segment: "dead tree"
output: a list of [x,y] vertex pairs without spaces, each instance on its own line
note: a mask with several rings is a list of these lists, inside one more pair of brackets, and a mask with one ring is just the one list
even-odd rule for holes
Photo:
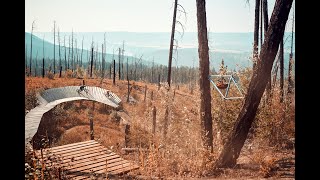
[[293,84],[292,76],[293,56],[293,37],[294,21],[294,12],[292,12],[292,17],[293,15],[292,22],[292,26],[291,41],[291,50],[289,58],[288,76],[288,87],[287,92],[288,94],[292,93],[292,90],[294,85]]
[[65,59],[64,57],[65,61],[65,72],[67,72],[67,61],[66,50],[65,39],[65,35],[64,38],[64,45]]
[[38,66],[37,61],[38,53],[38,49],[37,51],[35,61],[35,77],[37,77],[37,72]]
[[258,61],[256,69],[254,70],[244,102],[244,104],[237,119],[233,129],[229,135],[217,160],[214,167],[232,167],[234,166],[246,139],[250,128],[255,118],[256,113],[262,96],[269,78],[264,78],[271,75],[271,71],[279,46],[280,42],[283,38],[285,27],[293,0],[277,0],[275,4],[266,36],[260,53],[260,57],[261,61]]
[[253,54],[253,68],[254,70],[257,63],[258,59],[258,51],[259,37],[258,39],[259,35],[259,20],[260,4],[260,0],[255,0],[255,11],[254,28],[254,37]]
[[121,64],[122,68],[121,66],[122,70],[122,76],[121,76],[123,80],[124,78],[124,69],[123,65],[124,59],[124,50],[125,52],[124,47],[124,40],[123,42],[122,55],[122,63]]
[[55,33],[56,21],[54,21],[54,35],[53,33],[54,37],[54,52],[53,56],[54,54],[53,59],[53,72],[55,75],[55,69],[56,71],[55,64]]
[[154,73],[154,56],[153,59],[152,63],[151,76],[151,83],[155,82],[153,81],[154,77],[153,79]]
[[144,103],[146,100],[147,89],[147,85],[145,85],[144,96]]
[[284,90],[284,49],[283,45],[284,47],[283,37],[280,42],[279,59],[280,57],[280,100],[281,104],[283,102]]
[[70,65],[69,67],[70,63],[70,48],[71,44],[70,37],[69,35],[69,43],[68,52],[68,56],[67,69],[70,69]]
[[30,62],[29,69],[29,75],[32,76],[32,43],[33,35],[33,31],[35,27],[34,25],[35,21],[35,19],[32,23],[31,36],[30,35],[31,39],[30,54],[30,60],[29,64]]
[[153,135],[155,135],[156,129],[156,107],[154,106],[152,110],[153,114],[153,115],[152,118],[153,116],[152,130]]
[[72,28],[71,42],[71,48],[72,46],[71,53],[71,67],[73,73],[74,70],[74,61],[73,48],[73,30]]
[[127,59],[127,81],[128,89],[127,102],[129,102],[130,90],[129,78],[128,71],[129,73],[128,64],[128,56]]
[[173,46],[174,40],[175,28],[176,20],[176,16],[177,10],[178,0],[175,0],[174,7],[173,20],[172,24],[172,28],[170,42],[169,58],[168,65],[168,74],[167,81],[170,88],[171,80],[171,75],[172,59]]
[[93,59],[94,49],[93,44],[92,42],[91,55],[91,59],[90,72],[90,76],[92,79],[93,69]]
[[44,36],[43,39],[43,53],[42,66],[42,76],[44,79],[45,75],[45,68],[44,55]]
[[118,59],[119,59],[118,64],[118,69],[119,81],[121,78],[121,71],[120,67],[121,69],[120,62],[121,52],[121,48],[119,48],[119,52]]
[[213,145],[212,124],[211,101],[210,86],[210,82],[208,78],[209,76],[209,51],[207,33],[206,11],[205,0],[196,0],[197,12],[197,16],[198,38],[198,45],[199,63],[200,79],[199,77],[200,91],[200,112],[201,134],[202,142],[204,147],[209,149],[212,153],[213,149]]
[[[268,1],[266,0],[262,0],[263,2],[262,9],[263,13],[264,27],[264,37],[266,37],[266,35],[268,27],[269,20],[268,17]],[[271,77],[272,79],[271,74],[269,78],[268,76],[268,81],[266,89],[266,92],[267,100],[270,99],[271,93]]]
[[60,69],[59,74],[59,78],[61,78],[62,72],[62,65],[61,58],[60,43],[60,31],[58,27],[58,35],[59,49],[59,71]]
[[104,43],[102,45],[102,80],[104,78],[105,74],[105,61],[106,47],[106,36],[105,38],[106,33],[104,33]]
[[116,74],[115,71],[115,59],[113,59],[113,85],[115,85]]
[[169,110],[168,106],[166,106],[165,111],[164,118],[163,131],[163,135],[164,141],[166,138],[167,133],[169,122],[168,123],[169,120]]
[[27,45],[26,43],[25,56],[25,71],[27,75],[28,73],[27,71],[28,67],[28,59],[27,55],[28,53],[27,49]]
[[82,68],[82,63],[83,49],[83,45],[84,37],[83,35],[82,44],[81,54],[80,61],[80,65]]

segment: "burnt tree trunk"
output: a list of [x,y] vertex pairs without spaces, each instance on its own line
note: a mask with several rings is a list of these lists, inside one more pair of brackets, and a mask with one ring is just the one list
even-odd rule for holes
[[115,58],[113,61],[113,85],[115,85],[115,73],[116,75],[115,70]]
[[71,51],[71,67],[73,73],[74,70],[74,61],[73,48],[73,31],[72,29],[71,43],[72,48]]
[[33,35],[34,25],[35,21],[33,21],[32,25],[31,36],[31,40],[30,44],[31,42],[30,51],[30,61],[29,64],[30,62],[29,69],[29,76],[32,76],[32,43]]
[[260,54],[261,61],[258,62],[256,70],[253,73],[252,79],[251,79],[247,93],[244,104],[236,121],[235,125],[233,129],[229,135],[220,155],[215,165],[217,167],[232,167],[234,166],[246,139],[250,128],[255,118],[256,112],[267,83],[268,82],[268,78],[271,74],[271,70],[279,47],[280,42],[283,38],[285,27],[293,0],[277,0],[275,4],[266,36]]
[[55,31],[56,21],[54,21],[54,47],[53,60],[53,72],[55,75],[55,69],[56,71],[55,64]]
[[80,61],[80,68],[82,66],[82,62],[83,50],[83,45],[84,37],[83,35],[82,44],[81,54]]
[[199,80],[200,88],[200,110],[201,134],[202,142],[204,147],[208,148],[212,153],[213,149],[213,145],[212,124],[211,101],[210,86],[210,82],[208,78],[209,76],[209,51],[207,33],[206,13],[205,0],[196,0],[197,10],[197,16],[198,38],[198,42],[199,66],[200,76]]
[[168,63],[168,74],[167,81],[170,88],[171,82],[171,75],[172,59],[173,48],[174,38],[175,30],[176,18],[176,14],[177,10],[178,0],[175,0],[174,9],[173,20],[172,24],[172,28],[170,42],[169,58]]
[[262,47],[263,39],[263,24],[264,26],[263,22],[264,24],[263,19],[263,0],[260,0],[260,49]]
[[294,12],[292,13],[293,15],[292,22],[292,26],[291,41],[291,49],[289,62],[288,75],[288,87],[287,92],[288,94],[292,93],[292,91],[294,84],[293,86],[292,73],[293,57],[293,36],[294,20]]
[[68,53],[68,57],[67,68],[69,71],[70,65],[69,67],[70,63],[70,48],[71,44],[70,39],[70,35],[69,38],[69,42]]
[[169,120],[169,110],[168,106],[166,106],[165,111],[164,119],[163,130],[163,135],[164,141],[166,138],[167,133],[169,122],[168,123]]
[[64,45],[65,59],[64,57],[65,61],[65,75],[67,71],[67,59],[66,50],[65,39],[65,35],[64,37]]
[[58,35],[59,49],[59,71],[60,69],[59,74],[59,78],[61,78],[62,74],[62,65],[61,58],[60,43],[60,31],[58,27]]
[[127,59],[127,83],[128,89],[127,102],[129,102],[130,90],[129,77],[128,72],[129,74],[128,63],[128,56]]
[[[262,9],[263,13],[264,25],[264,37],[266,37],[266,32],[267,34],[269,20],[268,17],[268,2],[267,0],[263,0],[263,4]],[[271,96],[271,83],[272,75],[270,75],[270,77],[268,77],[268,81],[266,89],[267,100],[269,100]]]
[[119,68],[121,68],[120,64],[121,50],[119,47],[119,52],[118,59],[119,57],[118,62],[118,69],[119,81],[121,78],[121,69]]
[[91,59],[90,72],[90,76],[92,79],[93,69],[93,55],[94,51],[93,53],[94,49],[92,46],[91,51]]
[[158,90],[160,90],[161,84],[160,85],[161,78],[161,74],[159,72],[158,77]]
[[258,51],[259,35],[259,20],[260,4],[260,0],[255,0],[255,11],[254,28],[254,37],[253,54],[253,69],[255,69],[258,59]]
[[105,66],[104,53],[104,44],[102,44],[102,63],[101,72],[102,70],[101,74],[101,78],[103,79],[105,75]]
[[283,42],[283,38],[282,37],[280,44],[280,50],[279,54],[280,62],[280,100],[281,104],[283,102],[284,90],[284,50],[283,46],[284,46]]
[[153,135],[155,135],[156,129],[156,107],[154,106],[152,110],[152,115],[153,113],[152,117],[153,117],[152,127],[152,131]]
[[43,40],[43,53],[42,66],[42,76],[44,79],[45,75],[45,70],[44,57],[44,37]]

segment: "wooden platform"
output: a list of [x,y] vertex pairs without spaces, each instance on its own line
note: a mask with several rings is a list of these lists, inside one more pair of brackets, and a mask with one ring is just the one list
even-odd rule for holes
[[[62,167],[68,178],[75,179],[89,179],[93,176],[99,176],[105,177],[107,169],[108,174],[116,175],[129,172],[129,171],[140,168],[139,166],[133,163],[123,159],[118,155],[108,150],[103,146],[93,139],[89,141],[81,142],[50,148],[42,150],[43,154],[43,158],[47,166],[58,167]],[[41,151],[37,149],[36,154],[41,159]]]

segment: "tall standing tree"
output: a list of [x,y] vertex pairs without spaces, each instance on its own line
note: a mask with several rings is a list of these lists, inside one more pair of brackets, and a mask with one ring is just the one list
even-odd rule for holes
[[268,0],[263,0],[262,11],[263,11],[263,15],[264,25],[263,23],[264,29],[264,36],[265,38],[267,33],[269,21],[268,16]]
[[124,59],[124,51],[125,53],[124,46],[124,42],[123,40],[122,54],[122,59],[121,57],[122,61],[121,64],[122,72],[122,76],[121,76],[123,80],[124,78],[124,69],[123,65]]
[[214,167],[232,167],[234,166],[246,139],[249,131],[255,118],[256,112],[267,83],[268,82],[268,78],[271,74],[271,70],[279,47],[280,42],[283,38],[285,27],[288,17],[293,0],[276,0],[275,4],[266,36],[259,56],[261,60],[257,64],[257,68],[254,70],[244,102],[244,104],[236,121],[235,125],[233,129],[229,135],[217,160]]
[[121,78],[121,69],[119,68],[121,68],[120,64],[121,52],[121,48],[119,48],[118,61],[118,69],[119,81]]
[[55,64],[55,33],[56,21],[54,21],[54,35],[53,33],[54,37],[54,50],[53,57],[54,55],[53,60],[53,72],[55,75],[55,69],[56,71]]
[[105,66],[106,51],[106,33],[104,33],[104,42],[102,46],[102,78],[104,78],[105,74],[105,68],[106,64]]
[[255,0],[255,10],[254,27],[254,36],[253,53],[253,69],[255,69],[257,62],[259,58],[258,59],[258,54],[259,50],[258,52],[259,36],[259,21],[260,5],[260,0]]
[[71,45],[70,36],[69,37],[69,43],[68,52],[68,56],[67,69],[70,69],[70,49]]
[[[292,93],[292,90],[294,85],[293,84],[292,76],[293,56],[293,38],[294,22],[294,12],[292,12],[292,17],[293,15],[292,22],[292,26],[291,41],[291,49],[289,59],[288,75],[288,87],[287,92],[288,94]],[[293,8],[294,10],[294,7]]]
[[42,75],[43,79],[45,75],[45,68],[44,55],[45,57],[44,52],[44,36],[43,39],[43,53],[42,66]]
[[27,71],[28,65],[28,58],[27,60],[28,57],[27,56],[28,52],[27,45],[26,43],[25,56],[25,72],[28,73]]
[[284,94],[284,49],[283,45],[284,47],[283,37],[280,42],[279,59],[280,57],[280,100],[281,104],[283,102]]
[[73,47],[73,30],[72,28],[71,41],[71,47],[72,45],[71,54],[71,67],[73,73],[74,70],[74,60]]
[[38,49],[37,51],[35,61],[35,77],[37,77],[37,72],[38,66],[37,61],[38,53]]
[[263,39],[263,24],[264,26],[263,17],[263,0],[260,0],[260,49],[262,47]]
[[[268,0],[263,0],[262,10],[263,12],[264,28],[264,37],[266,37],[266,32],[267,34],[269,20],[268,17]],[[266,86],[266,91],[267,99],[269,99],[271,95],[271,83],[272,75],[269,76],[271,77],[266,77],[268,78],[267,88]]]
[[65,72],[67,72],[67,61],[66,50],[65,37],[64,35],[64,45],[65,59],[64,57],[65,61]]
[[33,31],[35,27],[35,19],[32,23],[31,35],[30,39],[31,37],[31,41],[30,44],[31,42],[30,47],[30,61],[29,64],[30,62],[29,69],[29,76],[32,76],[32,43],[33,35]]
[[93,69],[93,62],[94,48],[93,43],[92,41],[91,55],[91,64],[90,68],[91,66],[90,71],[90,76],[92,79]]
[[62,74],[62,65],[61,58],[60,43],[60,30],[58,27],[58,36],[59,50],[59,78],[61,78]]
[[176,22],[176,18],[177,10],[178,0],[175,0],[174,5],[174,10],[173,17],[172,28],[170,42],[169,58],[168,63],[168,74],[167,81],[170,88],[171,82],[171,76],[172,60],[173,46],[174,40],[175,28]]
[[209,149],[212,153],[213,149],[213,143],[212,124],[211,101],[210,86],[210,82],[208,78],[209,76],[209,51],[207,33],[206,11],[205,0],[196,0],[197,12],[197,17],[198,39],[198,45],[199,63],[200,79],[199,77],[200,93],[200,112],[201,134],[202,142],[204,147]]
[[80,66],[82,66],[82,62],[83,50],[83,45],[84,37],[83,35],[82,44],[81,55],[80,62]]

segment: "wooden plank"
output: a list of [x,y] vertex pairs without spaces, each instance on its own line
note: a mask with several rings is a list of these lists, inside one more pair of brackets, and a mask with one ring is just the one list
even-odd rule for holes
[[[51,160],[48,160],[49,157],[55,155],[63,160],[56,164],[63,168],[68,177],[74,179],[87,179],[91,176],[95,174],[100,174],[100,176],[105,176],[105,172],[107,167],[109,173],[115,174],[124,173],[131,170],[139,168],[139,166],[121,158],[120,156],[112,152],[106,148],[96,141],[92,140],[93,141],[88,141],[76,143],[55,147],[57,151],[51,149],[48,151],[43,153],[47,155],[44,159],[47,166],[51,166]],[[40,156],[40,149],[35,152]],[[108,163],[106,166],[106,162]],[[46,149],[43,150],[46,151]]]
[[76,147],[78,145],[85,145],[95,143],[93,144],[98,144],[98,142],[94,140],[87,140],[89,141],[85,141],[74,143],[63,145],[49,148],[52,150],[56,150],[54,151],[61,149],[66,149],[70,147]]
[[59,154],[51,153],[53,154],[47,154],[49,155],[44,158],[48,159],[50,157],[54,158],[55,157],[63,157],[68,158],[68,157],[70,158],[74,157],[75,158],[81,156],[88,155],[86,154],[91,154],[97,152],[99,152],[101,154],[105,153],[106,154],[111,154],[106,152],[107,149],[106,148],[96,147],[91,147],[93,148],[89,148],[81,150],[76,150],[68,153],[62,154],[57,153]]
[[[67,168],[70,169],[68,170],[75,169],[85,166],[90,165],[94,163],[96,164],[99,163],[107,161],[105,160],[107,159],[113,162],[119,161],[122,160],[119,155],[114,155],[112,156],[106,157],[106,156],[104,157],[100,156],[97,158],[93,159],[89,158],[91,159],[84,159],[84,161],[78,162],[80,161],[76,161],[70,162],[70,167],[71,168]],[[66,165],[66,163],[65,165],[64,163],[64,168]],[[67,164],[68,165],[69,167],[69,164]]]
[[[53,153],[56,154],[61,154],[70,152],[83,149],[94,147],[98,147],[100,145],[96,142],[93,142],[89,144],[81,144],[74,146],[68,147],[64,149],[59,149],[57,150],[49,148],[50,149],[45,149],[45,151],[42,151],[46,154],[50,153],[53,154]],[[42,152],[39,149],[38,153]]]
[[[101,162],[93,164],[88,164],[90,163],[85,164],[82,167],[73,169],[71,170],[80,171],[85,171],[87,170],[94,171],[95,166],[96,167],[103,166],[105,167],[106,163],[106,161],[101,161]],[[115,162],[116,164],[113,163],[109,164],[108,162],[108,170],[110,165],[110,168],[115,168],[116,165],[119,165],[124,163],[128,163],[128,161],[121,159],[121,161]]]
[[[67,171],[68,177],[72,177],[82,174],[80,173],[85,173],[90,171],[94,173],[96,172],[100,172],[101,174],[101,170],[105,171],[106,168],[105,163],[105,159],[104,161],[93,165],[83,166],[82,168],[72,169],[68,169]],[[120,169],[124,167],[130,166],[130,162],[126,160],[120,159],[122,160],[115,162],[111,162],[111,160],[109,165],[109,161],[107,166],[108,168],[108,172]]]
[[[73,158],[74,159],[80,159],[84,157],[96,156],[99,155],[104,154],[104,150],[99,149],[94,151],[93,151],[90,153],[77,154],[68,156],[64,156],[64,160],[68,160]],[[48,157],[45,157],[44,160],[49,160],[49,158],[54,158],[54,155],[50,154],[48,154]],[[113,153],[108,153],[111,154]],[[61,157],[60,155],[59,157]]]
[[[101,156],[101,153],[94,153],[92,154],[88,154],[86,155],[73,158],[73,163],[75,166],[75,164],[84,162],[89,161],[93,158],[93,159],[97,158],[96,159],[105,157],[105,158],[109,157],[113,157],[109,159],[116,158],[120,157],[120,156],[114,153],[106,154],[108,155],[104,154],[105,155]],[[70,163],[72,162],[72,157],[66,157],[68,158],[64,158],[64,159],[61,163],[61,164],[65,164]],[[47,161],[46,164],[50,165],[51,161]]]
[[[58,153],[63,151],[67,152],[68,150],[72,151],[76,148],[78,148],[86,146],[90,147],[91,146],[95,146],[99,143],[95,141],[90,141],[89,143],[89,141],[85,143],[81,142],[83,143],[75,143],[73,144],[75,145],[67,146],[64,148],[60,148],[60,146],[56,147],[43,149],[43,153],[45,154],[46,153],[47,155],[48,151],[50,153]],[[41,155],[41,150],[37,150],[36,153],[36,155]]]

